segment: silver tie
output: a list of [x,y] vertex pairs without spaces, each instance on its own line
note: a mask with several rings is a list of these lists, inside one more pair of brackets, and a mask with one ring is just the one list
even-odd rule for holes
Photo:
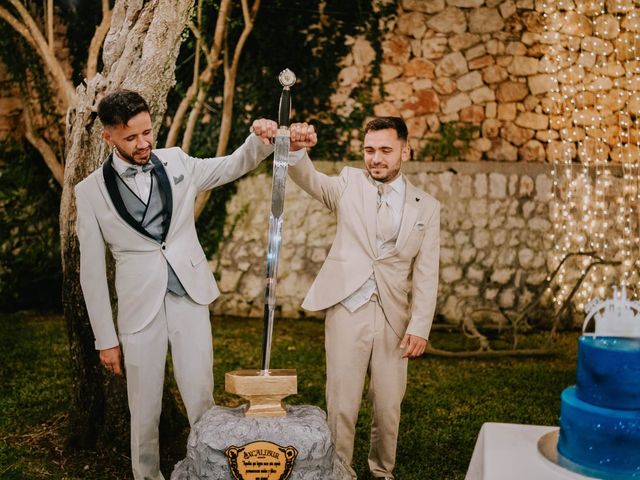
[[377,220],[380,233],[385,242],[390,240],[393,236],[395,232],[395,225],[393,211],[388,202],[388,193],[391,189],[391,186],[387,184],[378,184],[378,205]]

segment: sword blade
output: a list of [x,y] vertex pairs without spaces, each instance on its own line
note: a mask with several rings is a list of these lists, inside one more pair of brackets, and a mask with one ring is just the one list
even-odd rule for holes
[[275,147],[273,165],[272,194],[271,210],[269,221],[269,233],[267,255],[265,301],[263,324],[262,355],[262,365],[261,374],[268,375],[270,365],[270,361],[276,300],[277,272],[281,243],[286,182],[288,166],[288,160],[290,140],[288,129],[279,127],[275,142]]

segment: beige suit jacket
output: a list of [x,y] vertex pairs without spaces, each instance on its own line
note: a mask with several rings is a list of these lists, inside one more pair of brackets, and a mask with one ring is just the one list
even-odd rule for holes
[[339,303],[359,288],[374,272],[382,307],[389,323],[399,337],[408,334],[428,338],[436,307],[439,264],[440,205],[436,199],[412,185],[406,177],[406,193],[402,219],[396,245],[392,250],[380,256],[377,251],[376,232],[377,208],[377,189],[369,179],[366,170],[345,167],[338,176],[328,176],[316,171],[307,154],[296,165],[289,167],[290,176],[302,189],[321,202],[338,216],[336,236],[326,259],[304,300],[302,307],[311,311],[327,309]]
[[117,324],[119,333],[136,333],[151,322],[161,306],[166,292],[168,279],[167,262],[171,265],[190,298],[199,304],[206,305],[218,297],[219,291],[196,233],[194,218],[194,202],[198,193],[235,180],[255,167],[274,150],[272,146],[264,144],[253,134],[235,151],[229,156],[205,159],[192,158],[178,148],[153,150],[164,166],[170,184],[172,199],[171,221],[165,241],[161,243],[139,232],[126,222],[118,212],[108,192],[102,167],[95,171],[75,187],[77,210],[77,230],[81,255],[80,280],[94,336],[96,349],[100,350],[119,345],[112,314],[106,274],[105,247],[109,248],[116,264],[115,287],[118,301]]

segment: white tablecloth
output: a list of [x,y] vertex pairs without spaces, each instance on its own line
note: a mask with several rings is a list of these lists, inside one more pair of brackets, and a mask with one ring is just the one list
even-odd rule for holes
[[465,480],[549,480],[588,479],[590,478],[569,471],[548,461],[538,450],[537,444],[540,437],[559,428],[557,427],[497,423],[486,423],[481,427]]

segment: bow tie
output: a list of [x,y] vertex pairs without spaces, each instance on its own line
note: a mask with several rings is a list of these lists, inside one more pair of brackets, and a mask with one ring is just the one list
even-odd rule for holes
[[130,166],[120,175],[124,178],[130,178],[134,177],[137,173],[144,172],[149,172],[155,167],[151,162],[141,166]]

